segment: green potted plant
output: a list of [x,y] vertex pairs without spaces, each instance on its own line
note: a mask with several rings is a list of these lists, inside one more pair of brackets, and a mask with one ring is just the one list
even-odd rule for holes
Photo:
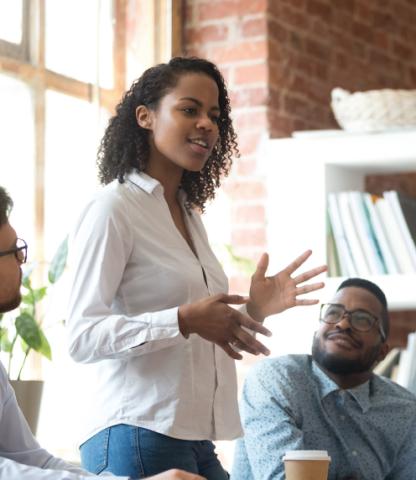
[[24,271],[22,281],[22,301],[20,306],[10,314],[0,315],[0,351],[6,354],[5,366],[11,383],[15,391],[18,402],[34,434],[36,431],[43,385],[43,380],[22,380],[21,377],[29,354],[33,351],[51,360],[52,358],[51,348],[42,327],[43,314],[42,309],[42,303],[49,291],[51,286],[59,280],[65,268],[67,256],[67,239],[65,239],[59,247],[49,266],[47,282],[40,287],[35,288],[32,283],[32,275],[35,269],[35,264],[31,264]]

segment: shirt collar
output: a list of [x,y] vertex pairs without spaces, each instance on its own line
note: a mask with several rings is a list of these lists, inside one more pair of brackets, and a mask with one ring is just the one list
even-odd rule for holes
[[127,181],[132,183],[145,191],[150,194],[157,188],[163,192],[163,188],[159,181],[151,177],[143,172],[131,171],[133,172],[128,173],[125,177]]
[[[320,394],[321,400],[332,392],[340,390],[340,387],[318,366],[314,360],[312,360],[312,370],[316,380]],[[364,413],[371,407],[371,402],[370,398],[371,390],[371,379],[366,382],[354,388],[346,390],[357,402]]]
[[[154,192],[163,195],[164,189],[160,182],[152,177],[143,172],[132,171],[125,176],[126,180],[142,189],[151,195]],[[178,197],[181,203],[185,204],[187,197],[185,192],[180,188],[178,192]]]

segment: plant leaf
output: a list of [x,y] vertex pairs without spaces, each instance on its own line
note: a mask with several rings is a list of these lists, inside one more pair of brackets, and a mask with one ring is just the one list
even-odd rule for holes
[[256,264],[251,260],[247,258],[239,256],[235,254],[231,245],[225,245],[226,250],[229,256],[231,262],[237,269],[246,274],[251,276],[255,272],[256,268]]
[[45,296],[47,292],[47,286],[45,286],[38,289],[34,289],[33,291],[33,295],[35,303],[41,301]]
[[8,337],[8,332],[7,328],[3,327],[0,327],[0,350],[7,353],[11,353],[12,345]]
[[30,289],[29,293],[22,295],[22,303],[26,304],[27,305],[34,305],[35,301],[35,300],[32,289],[31,291]]
[[39,350],[37,351],[40,353],[44,356],[50,360],[52,360],[51,348],[49,343],[42,330],[40,330],[41,338],[42,342]]
[[30,277],[33,271],[37,264],[34,261],[33,263],[26,265],[22,276],[22,286],[30,290],[31,288],[31,282]]
[[68,252],[68,238],[67,236],[60,245],[57,250],[51,262],[50,267],[48,273],[48,278],[50,283],[55,283],[61,276],[64,271],[66,264]]
[[40,329],[33,316],[27,313],[22,313],[15,319],[15,324],[17,333],[19,334],[29,347],[34,349],[34,350],[38,351],[42,344],[42,340],[41,333]]

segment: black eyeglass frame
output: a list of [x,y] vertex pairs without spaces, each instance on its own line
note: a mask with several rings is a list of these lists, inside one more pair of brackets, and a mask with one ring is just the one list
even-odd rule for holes
[[[377,325],[383,343],[386,339],[386,335],[380,320],[378,317],[367,311],[362,309],[352,310],[347,310],[343,304],[331,303],[325,303],[320,305],[320,312],[319,321],[329,324],[338,324],[344,317],[347,314],[348,321],[352,329],[353,329],[359,332],[367,332],[371,330],[374,325]],[[361,312],[365,312],[372,320],[372,325],[366,330],[356,328],[352,322],[352,315],[356,312]],[[327,321],[323,318],[322,312],[324,308],[329,306],[334,306],[342,308],[343,312],[337,321],[333,322]]]
[[[1,257],[13,254],[15,255],[15,257],[19,263],[23,264],[26,262],[27,258],[27,252],[28,246],[25,240],[21,239],[22,238],[17,238],[16,241],[16,246],[13,248],[8,250],[2,251],[0,251],[0,257]],[[23,252],[23,257],[19,257],[19,252]],[[22,245],[18,245],[19,242],[24,244]]]

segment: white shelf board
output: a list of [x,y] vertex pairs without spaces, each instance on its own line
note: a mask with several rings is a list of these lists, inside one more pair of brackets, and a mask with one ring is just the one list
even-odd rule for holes
[[380,172],[393,172],[408,171],[415,168],[416,152],[416,130],[404,130],[385,133],[363,134],[321,135],[307,135],[294,138],[265,139],[259,147],[260,158],[264,159],[268,164],[261,167],[267,173],[271,161],[309,160],[325,164],[343,166],[353,169],[361,170],[367,173]]

